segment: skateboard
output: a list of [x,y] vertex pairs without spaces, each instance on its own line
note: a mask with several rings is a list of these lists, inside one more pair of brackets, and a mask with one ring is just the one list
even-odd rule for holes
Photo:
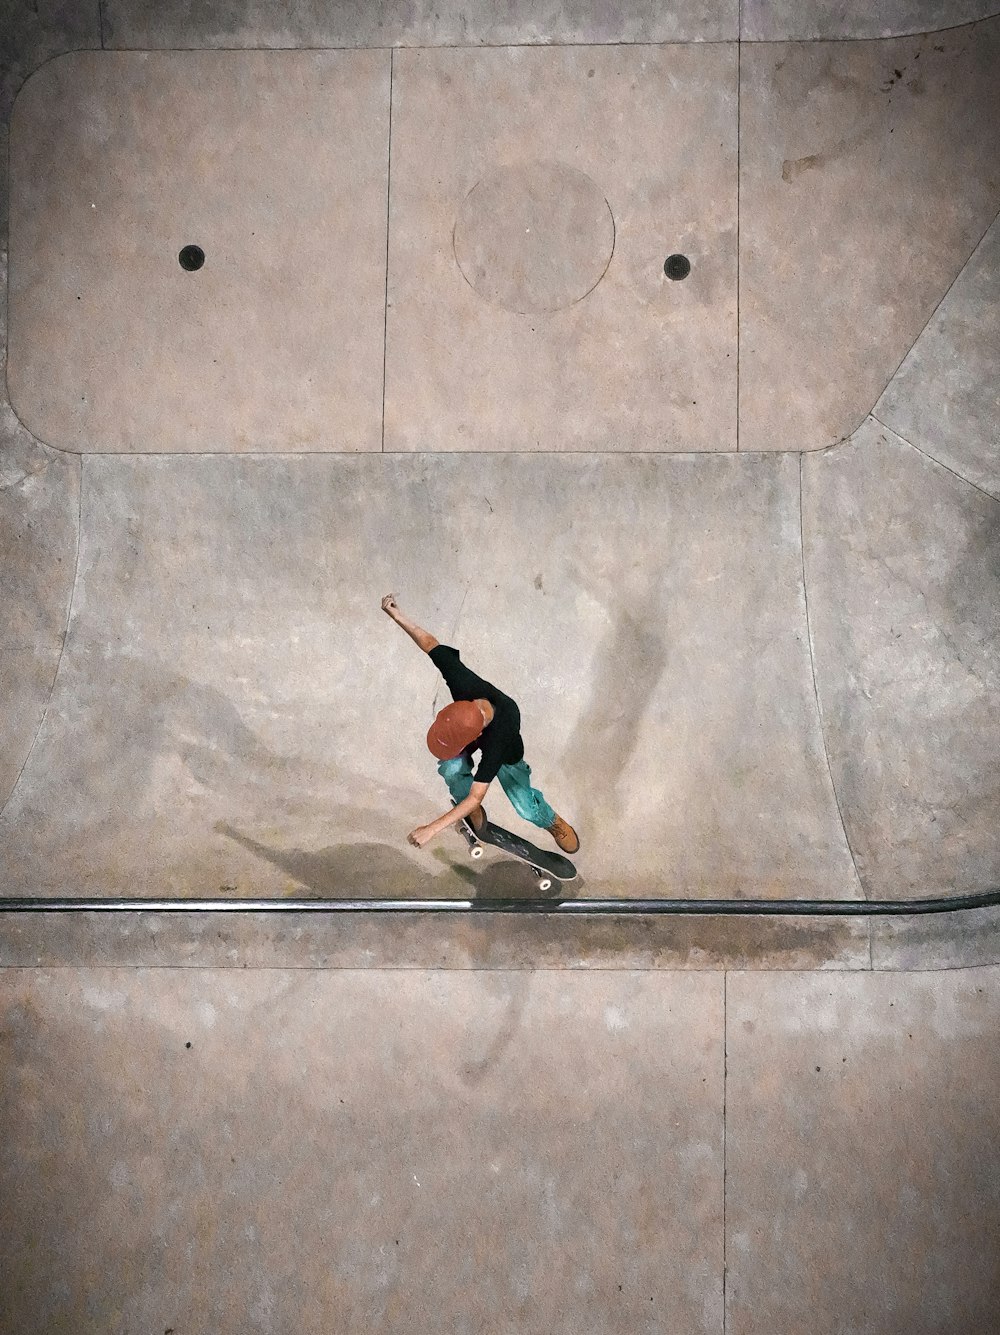
[[525,863],[532,868],[538,883],[538,890],[544,893],[551,889],[553,881],[572,881],[578,874],[575,865],[562,855],[540,849],[525,839],[486,820],[480,830],[475,830],[468,819],[462,819],[457,827],[467,843],[472,859],[482,858],[483,845],[487,844]]

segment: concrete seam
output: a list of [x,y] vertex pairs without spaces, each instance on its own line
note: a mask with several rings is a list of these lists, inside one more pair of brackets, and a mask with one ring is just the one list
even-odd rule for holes
[[[229,971],[277,973],[433,973],[546,974],[585,977],[595,974],[655,973],[665,976],[699,976],[707,973],[730,972],[717,966],[693,969],[672,967],[662,968],[646,964],[631,964],[621,968],[558,966],[533,967],[522,965],[498,965],[453,966],[439,963],[372,965],[364,968],[356,965],[233,962],[229,963],[211,962],[169,963],[144,961],[118,962],[92,964],[85,961],[37,960],[27,963],[0,960],[0,972],[19,970],[36,972],[41,968],[92,972],[122,970],[179,971]],[[877,972],[881,975],[932,975],[943,973],[1000,970],[1000,961],[981,961],[976,963],[925,967],[881,966]],[[829,976],[854,975],[868,970],[856,967],[828,970],[821,966],[775,969],[751,966],[741,962],[738,971],[744,973],[765,973],[771,976],[786,974],[800,976],[804,973],[825,973]]]
[[[110,49],[126,53],[149,55],[181,55],[193,52],[214,52],[230,54],[261,53],[275,53],[323,54],[330,52],[349,54],[379,51],[424,52],[452,51],[465,52],[516,50],[520,51],[661,49],[669,47],[688,48],[706,48],[735,45],[738,39],[735,32],[729,36],[707,39],[640,40],[607,42],[580,39],[548,42],[453,42],[429,44],[401,41],[366,44],[344,44],[281,46],[228,46],[224,45],[196,46],[117,46]],[[853,40],[887,40],[881,39],[851,39]],[[766,41],[756,45],[768,45]]]
[[722,1288],[722,1335],[728,1335],[728,1249],[727,1226],[728,1172],[727,1144],[728,1116],[727,1099],[728,1089],[728,970],[723,970],[723,1089],[722,1112],[723,1147],[723,1200],[722,1223],[723,1263]]
[[[740,406],[741,370],[740,359],[741,337],[740,298],[741,257],[740,242],[741,168],[741,98],[742,76],[742,35],[737,43],[737,104],[736,219],[736,362],[736,452],[740,452]],[[742,0],[739,13],[740,30],[742,34]]]
[[391,150],[394,71],[394,50],[390,48],[388,126],[387,141],[387,189],[386,222],[385,275],[384,320],[383,331],[383,362],[381,424],[381,452],[385,453],[385,415],[386,393],[389,272],[389,255],[391,208]]
[[99,37],[101,50],[106,50],[105,41],[104,8],[104,0],[98,0]]
[[[663,449],[639,450],[606,450],[591,448],[552,450],[462,449],[412,450],[402,449],[378,450],[322,449],[300,450],[78,450],[52,444],[34,435],[32,438],[47,448],[72,456],[113,459],[278,459],[287,461],[299,458],[374,458],[383,453],[388,457],[417,459],[454,457],[482,459],[516,457],[553,459],[560,457],[590,457],[604,460],[655,457],[693,460],[732,458],[738,453],[735,449],[677,450]],[[772,458],[798,455],[804,451],[798,448],[782,449],[740,450],[741,457]],[[847,439],[804,453],[822,453],[848,443]]]
[[940,298],[935,304],[927,319],[889,377],[878,396],[869,415],[874,417],[874,409],[895,379],[916,345],[926,332],[950,294],[980,250],[993,226],[1000,220],[1000,210],[991,219],[973,248]]
[[84,478],[83,457],[80,458],[76,550],[73,578],[66,612],[65,629],[47,697],[33,738],[7,798],[0,807],[1,820],[16,792],[36,746],[45,723],[54,694],[69,637],[79,574],[82,539],[83,496]]
[[[841,803],[831,764],[818,688],[806,572],[804,533],[803,476],[803,454],[799,454],[799,529],[802,590],[804,599],[807,640],[819,731],[831,786],[845,839],[862,897],[869,898],[857,864],[857,859],[848,833]],[[869,957],[871,946],[871,932],[869,927]]]
[[1000,504],[1000,498],[994,495],[953,468],[941,461],[901,434],[894,428],[871,412],[871,419],[890,432],[898,439],[933,464],[976,491],[995,504]]

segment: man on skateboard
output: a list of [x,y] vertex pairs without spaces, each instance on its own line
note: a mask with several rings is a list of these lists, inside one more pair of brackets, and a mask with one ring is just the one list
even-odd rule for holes
[[[435,820],[412,831],[407,839],[419,849],[444,830],[467,818],[475,829],[481,829],[486,818],[481,805],[491,782],[497,777],[515,810],[525,820],[548,831],[564,853],[575,853],[580,842],[573,828],[556,813],[530,781],[530,767],[525,763],[518,704],[465,666],[456,648],[448,647],[404,616],[390,593],[381,602],[382,609],[432,659],[450,690],[454,701],[438,713],[427,735],[427,746],[438,761],[438,770],[448,787],[455,805]],[[481,752],[478,767],[473,775],[472,755],[477,750]]]

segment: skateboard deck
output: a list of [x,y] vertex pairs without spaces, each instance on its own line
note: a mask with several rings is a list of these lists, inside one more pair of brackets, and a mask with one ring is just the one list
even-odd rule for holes
[[539,883],[538,888],[542,891],[550,890],[553,880],[572,881],[578,874],[575,865],[561,854],[540,849],[524,838],[486,820],[480,830],[476,831],[466,818],[459,822],[459,829],[467,842],[472,858],[481,857],[484,843],[525,863],[532,868]]

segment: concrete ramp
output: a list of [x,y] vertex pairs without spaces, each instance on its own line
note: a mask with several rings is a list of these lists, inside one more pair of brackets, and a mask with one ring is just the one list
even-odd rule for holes
[[[13,127],[11,392],[41,443],[5,407],[0,511],[5,533],[0,851],[4,894],[489,896],[520,891],[522,870],[493,858],[474,868],[454,833],[419,854],[405,836],[447,805],[422,737],[442,687],[432,666],[379,612],[385,592],[520,702],[535,780],[581,833],[579,895],[888,898],[991,889],[1000,877],[997,435],[989,378],[996,367],[995,230],[979,244],[1000,203],[994,74],[1000,19],[949,33],[886,42],[526,49],[311,52],[76,53],[41,68],[19,96]],[[511,239],[514,218],[581,222],[569,245]],[[211,238],[202,270],[179,267],[177,245],[200,239]],[[690,256],[685,280],[665,276],[665,252]],[[522,829],[501,795],[490,794],[491,815]],[[875,252],[864,245],[870,216],[885,220]]]
[[[2,821],[9,890],[22,892],[179,893],[461,894],[513,888],[519,869],[501,865],[473,878],[461,840],[453,834],[420,854],[405,845],[406,832],[448,806],[423,738],[436,699],[447,699],[435,668],[379,610],[380,595],[394,590],[405,609],[521,702],[529,764],[554,805],[581,828],[584,893],[853,897],[860,893],[827,766],[813,682],[802,581],[798,460],[794,457],[316,457],[292,459],[88,457],[84,466],[79,567],[66,648],[43,728]],[[517,822],[500,793],[489,804],[497,820]]]

